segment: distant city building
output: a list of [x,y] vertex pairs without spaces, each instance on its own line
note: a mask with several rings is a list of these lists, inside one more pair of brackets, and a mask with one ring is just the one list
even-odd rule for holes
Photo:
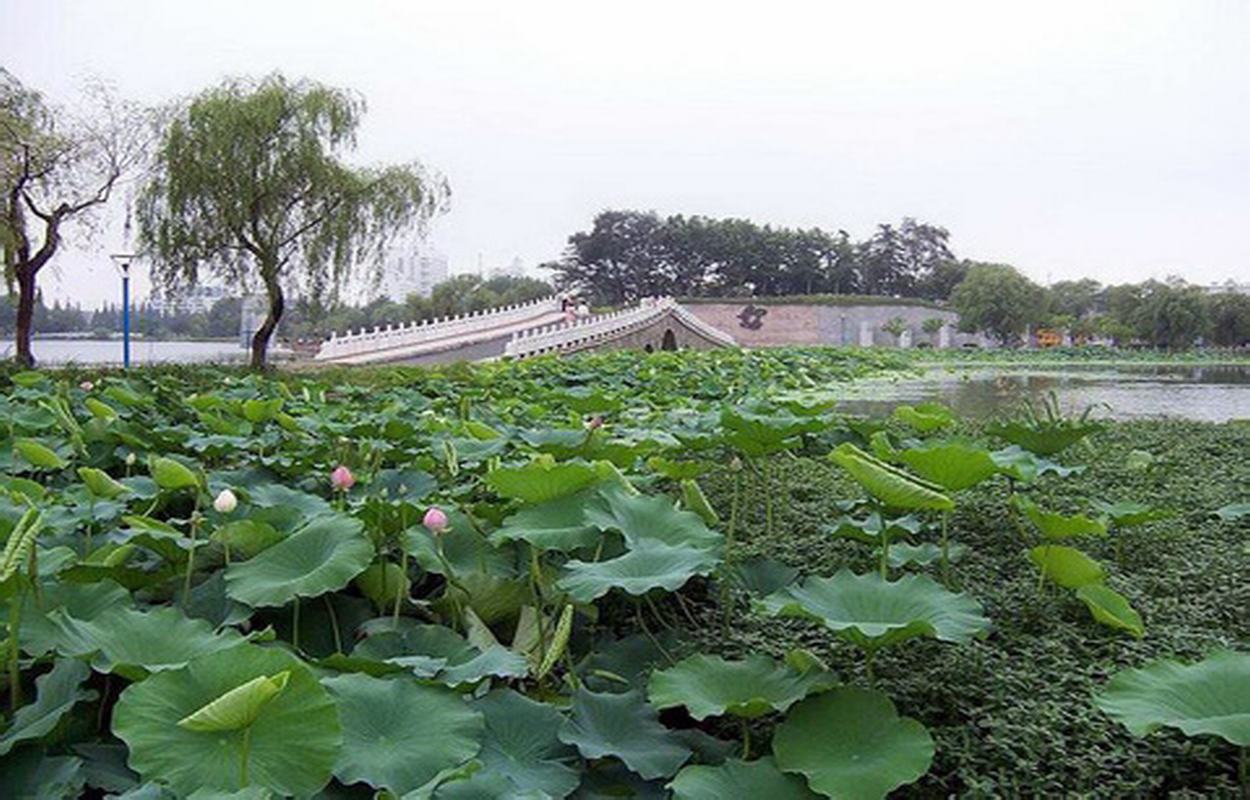
[[410,294],[417,294],[423,297],[430,297],[434,286],[448,279],[449,269],[447,256],[437,252],[421,253],[409,252],[396,252],[387,262],[381,285],[382,294],[394,301],[402,303]]
[[233,295],[223,287],[208,285],[198,285],[185,291],[164,293],[160,292],[155,293],[145,303],[149,312],[163,314],[181,314],[204,313],[208,311],[219,301]]
[[525,269],[524,264],[519,257],[516,257],[505,267],[496,268],[491,270],[489,277],[493,278],[498,277],[505,277],[520,278],[525,276]]
[[1244,295],[1250,295],[1250,283],[1238,283],[1230,279],[1222,283],[1215,283],[1202,287],[1206,293],[1211,294],[1228,293],[1232,293]]

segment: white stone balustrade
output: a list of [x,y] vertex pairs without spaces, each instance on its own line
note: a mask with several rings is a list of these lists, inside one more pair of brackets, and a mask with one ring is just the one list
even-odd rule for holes
[[331,335],[323,344],[316,357],[317,360],[328,360],[395,348],[414,346],[437,340],[448,339],[486,329],[506,326],[545,313],[560,311],[560,299],[554,295],[534,301],[450,317],[396,325]]
[[605,314],[579,319],[572,322],[546,326],[514,334],[505,349],[505,356],[520,358],[585,346],[606,338],[610,338],[650,323],[679,307],[673,298],[646,298],[635,307]]

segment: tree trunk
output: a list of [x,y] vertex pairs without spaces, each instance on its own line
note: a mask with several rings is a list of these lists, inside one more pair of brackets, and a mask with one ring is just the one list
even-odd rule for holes
[[36,300],[36,290],[35,271],[28,266],[17,268],[18,302],[15,325],[15,360],[23,367],[30,368],[36,364],[31,347],[31,341],[33,333],[33,317]]
[[275,332],[284,310],[284,299],[281,287],[275,274],[276,269],[262,269],[263,274],[270,276],[265,278],[265,282],[269,303],[268,313],[262,325],[258,328],[253,337],[251,347],[251,367],[256,370],[262,370],[266,368],[267,353],[271,336]]

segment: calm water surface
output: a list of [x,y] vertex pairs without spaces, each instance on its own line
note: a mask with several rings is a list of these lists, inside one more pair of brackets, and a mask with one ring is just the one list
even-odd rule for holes
[[[248,354],[233,341],[157,341],[131,340],[131,363],[163,363],[222,362],[243,360]],[[36,339],[31,345],[37,361],[42,364],[120,364],[122,360],[122,342],[117,340],[57,339]],[[0,359],[11,357],[13,344],[9,342],[0,343]]]
[[1094,415],[1118,419],[1173,418],[1218,422],[1233,419],[1250,419],[1250,365],[1228,366],[1119,366],[1112,368],[1069,365],[1053,368],[1036,367],[932,368],[922,376],[858,381],[852,388],[852,398],[839,406],[846,411],[869,414],[888,412],[898,405],[934,400],[947,404],[963,416],[983,418],[1016,411],[1024,400],[1040,400],[1053,390],[1066,413],[1079,413],[1092,404],[1098,406]]

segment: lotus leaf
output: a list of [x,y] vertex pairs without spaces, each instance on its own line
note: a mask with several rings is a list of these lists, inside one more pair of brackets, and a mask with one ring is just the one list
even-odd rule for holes
[[668,498],[634,495],[616,488],[602,491],[603,502],[586,508],[586,519],[601,530],[616,530],[621,532],[630,548],[635,547],[645,540],[659,542],[672,546],[682,546],[701,549],[713,549],[724,541],[721,535],[709,529],[699,515],[689,511],[678,510]]
[[266,705],[285,689],[290,677],[290,670],[284,670],[271,676],[259,676],[226,692],[177,722],[179,727],[186,730],[202,732],[224,732],[241,730],[250,726],[255,722]]
[[92,672],[84,662],[64,658],[55,663],[52,670],[36,679],[36,698],[34,702],[20,708],[14,714],[8,727],[0,737],[0,756],[6,755],[19,742],[39,739],[51,732],[65,715],[79,702],[96,700],[96,691],[83,689],[81,685]]
[[782,712],[809,694],[832,687],[837,681],[831,674],[819,670],[799,671],[761,655],[754,655],[740,661],[729,661],[717,656],[698,654],[685,659],[672,667],[652,674],[647,694],[652,705],[660,709],[684,705],[695,720],[727,714],[746,719],[753,719],[775,711]]
[[102,470],[88,467],[80,467],[77,472],[90,492],[95,496],[107,499],[112,499],[131,492],[129,487],[115,480]]
[[959,491],[969,488],[998,473],[998,466],[986,449],[958,442],[935,442],[919,447],[914,447],[901,451],[898,455],[899,460],[922,478],[949,491]]
[[1041,570],[1045,577],[1066,588],[1077,589],[1088,584],[1101,582],[1106,574],[1102,565],[1075,548],[1053,545],[1043,545],[1030,549],[1029,559]]
[[362,533],[363,525],[358,519],[342,516],[317,518],[284,540],[268,548],[250,560],[232,564],[226,570],[227,592],[231,598],[254,607],[283,606],[298,597],[312,597],[344,587],[368,566],[374,555],[373,545]]
[[[889,554],[889,565],[894,568],[901,568],[909,565],[926,566],[940,561],[942,556],[942,549],[940,545],[928,542],[914,545],[904,543],[892,545]],[[959,543],[951,543],[948,549],[948,560],[953,563],[960,561],[967,552],[967,547]]]
[[1237,521],[1247,516],[1250,516],[1250,503],[1232,503],[1218,509],[1214,512],[1216,516],[1225,521]]
[[1101,513],[1105,515],[1119,528],[1137,527],[1152,522],[1169,518],[1175,515],[1171,510],[1158,508],[1145,504],[1126,501],[1111,503],[1100,501],[1094,501],[1094,505]]
[[1096,701],[1099,708],[1121,723],[1136,736],[1144,736],[1162,727],[1176,727],[1188,736],[1214,735],[1241,747],[1250,746],[1250,654],[1230,651],[1217,651],[1198,663],[1186,665],[1165,658],[1141,668],[1122,671],[1112,678]]
[[1140,616],[1123,596],[1101,583],[1089,583],[1079,587],[1076,592],[1076,596],[1085,603],[1096,620],[1108,626],[1125,630],[1140,639],[1145,635],[1144,626]]
[[909,575],[894,581],[888,581],[875,574],[855,575],[846,569],[829,578],[813,577],[779,591],[757,602],[763,610],[775,616],[797,617],[820,622],[840,637],[869,650],[919,636],[929,636],[944,641],[963,643],[988,631],[990,623],[977,602],[965,594],[950,592],[927,576]]
[[191,488],[197,488],[200,484],[200,480],[195,471],[178,461],[171,458],[158,456],[152,458],[150,465],[150,471],[152,478],[160,488],[169,491],[176,491]]
[[842,443],[830,455],[830,459],[847,471],[854,479],[879,501],[889,507],[907,510],[953,510],[954,502],[936,487],[870,455],[849,443]]
[[13,441],[13,448],[20,457],[38,469],[53,470],[63,469],[68,464],[57,452],[38,441],[26,438],[20,438]]
[[2,787],[6,800],[75,800],[82,797],[86,778],[83,759],[70,756],[46,756],[41,748],[20,748],[0,761],[0,773],[3,777]]
[[915,405],[901,405],[895,408],[892,414],[894,418],[910,426],[922,434],[929,433],[954,424],[956,420],[954,413],[947,407],[939,403],[928,402]]
[[566,552],[593,545],[602,538],[596,528],[587,520],[586,507],[599,498],[594,491],[585,491],[526,507],[505,519],[503,525],[489,536],[490,541],[495,544],[511,541],[524,541],[541,551],[552,550]]
[[750,762],[730,759],[718,766],[696,765],[684,767],[667,786],[673,793],[673,800],[722,800],[735,797],[774,800],[815,800],[820,796],[810,791],[801,777],[781,772],[772,758],[766,757]]
[[504,788],[513,795],[523,796],[527,792],[553,798],[564,798],[575,790],[580,780],[579,771],[570,765],[576,761],[576,752],[558,739],[558,732],[565,717],[551,705],[534,701],[516,692],[505,689],[495,689],[471,705],[485,717],[485,733],[479,758],[484,767],[468,781],[473,784],[484,780],[502,778]]
[[850,800],[878,800],[897,788],[918,779],[928,771],[934,755],[934,742],[924,726],[916,720],[899,716],[890,698],[879,692],[855,688],[841,688],[808,698],[796,706],[778,728],[773,739],[773,751],[778,766],[784,771],[802,773],[813,790],[827,797]]
[[1106,525],[1102,521],[1093,519],[1083,515],[1065,515],[1041,509],[1034,502],[1023,496],[1015,495],[1012,502],[1037,528],[1044,539],[1051,540],[1060,540],[1080,536],[1092,535],[1101,536],[1107,533]]
[[[311,795],[327,784],[343,739],[336,705],[305,665],[286,651],[248,645],[198,658],[181,668],[156,674],[122,692],[113,713],[113,732],[130,747],[129,764],[145,779],[158,779],[184,795],[201,788],[224,791],[238,791],[242,786],[241,758],[245,740],[250,743],[249,768],[251,782],[282,794]],[[245,732],[201,732],[179,727],[177,723],[236,688],[260,677],[268,677],[289,671],[286,687],[266,704],[255,721]]]
[[205,620],[187,618],[177,607],[165,606],[145,611],[120,607],[105,611],[88,620],[77,619],[55,610],[49,614],[53,648],[64,655],[78,657],[89,656],[94,669],[101,672],[116,672],[132,679],[142,678],[148,672],[158,672],[179,668],[197,657],[239,646],[244,639],[231,628],[218,632]]
[[565,574],[557,584],[558,588],[566,592],[577,602],[590,602],[615,589],[621,589],[632,595],[642,595],[653,589],[676,590],[696,575],[706,575],[713,571],[720,560],[708,551],[688,546],[672,546],[660,541],[648,541],[616,558],[598,562],[571,560],[565,564]]
[[475,756],[480,749],[483,729],[482,713],[474,710],[458,695],[446,689],[420,685],[410,679],[380,679],[361,674],[344,674],[322,680],[337,702],[343,731],[343,747],[333,772],[345,785],[363,781],[376,788],[402,794],[419,788],[445,769],[456,767]]
[[544,502],[575,493],[598,481],[600,476],[591,465],[581,462],[556,463],[554,459],[544,456],[522,467],[497,469],[490,472],[486,479],[487,485],[501,496],[532,504]]
[[594,693],[582,688],[574,696],[571,715],[558,731],[558,740],[576,747],[585,758],[594,759],[612,756],[620,759],[629,769],[647,780],[672,776],[693,753],[679,742],[659,721],[655,710],[646,704],[640,691],[634,690],[618,694]]

